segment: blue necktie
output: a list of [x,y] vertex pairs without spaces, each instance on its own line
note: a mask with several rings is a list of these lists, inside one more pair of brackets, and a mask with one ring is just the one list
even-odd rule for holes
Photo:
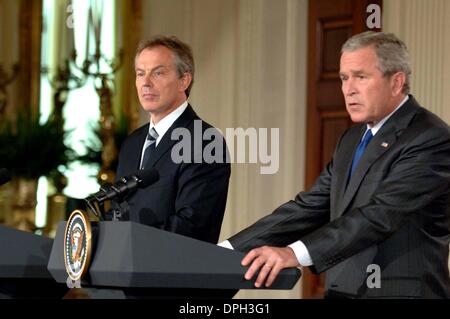
[[155,149],[156,147],[156,141],[159,135],[158,134],[154,128],[152,128],[149,132],[146,139],[147,147],[146,147],[140,169],[144,169],[149,160],[151,155]]
[[370,129],[368,130],[367,130],[363,138],[359,144],[354,156],[353,159],[350,173],[349,178],[350,179],[354,172],[366,148],[373,136],[371,129]]

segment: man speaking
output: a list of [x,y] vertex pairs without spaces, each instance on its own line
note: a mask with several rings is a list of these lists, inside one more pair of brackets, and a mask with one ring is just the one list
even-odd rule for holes
[[[308,266],[315,273],[326,272],[326,296],[330,298],[450,298],[450,281],[448,264],[450,233],[450,127],[436,116],[422,107],[409,92],[411,71],[405,44],[392,34],[369,32],[352,36],[343,46],[340,62],[340,76],[347,110],[353,122],[361,124],[348,129],[338,141],[333,157],[309,191],[298,193],[295,199],[282,205],[270,214],[220,245],[248,252],[242,262],[243,266],[250,266],[244,278],[250,279],[258,272],[256,286],[270,286],[282,268]],[[367,281],[371,269],[380,269],[378,285],[369,285]]]

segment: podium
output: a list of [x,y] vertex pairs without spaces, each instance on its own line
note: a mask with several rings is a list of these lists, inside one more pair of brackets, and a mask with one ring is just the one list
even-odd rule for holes
[[0,225],[0,247],[2,248],[0,254],[0,298],[37,298],[41,299],[46,298],[62,298],[68,290],[67,285],[57,284],[47,269],[47,267],[53,243],[52,239]]
[[[127,221],[113,222],[115,221],[99,222],[95,225],[97,235],[96,244],[88,274],[81,284],[82,288],[94,288],[97,292],[103,290],[119,292],[118,298],[204,298],[230,298],[240,289],[255,289],[254,282],[245,280],[244,275],[247,268],[243,267],[240,263],[245,254],[191,238],[152,227]],[[63,254],[64,234],[66,222],[60,222],[58,228],[48,266],[48,270],[56,281],[60,283],[65,283],[68,277],[65,270]],[[296,268],[282,270],[270,289],[291,289],[300,277],[300,270]]]

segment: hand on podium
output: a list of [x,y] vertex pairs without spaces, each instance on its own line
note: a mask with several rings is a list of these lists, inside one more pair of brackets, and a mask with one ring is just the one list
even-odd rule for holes
[[246,280],[251,280],[255,274],[259,271],[258,277],[255,282],[255,287],[260,287],[265,284],[266,287],[270,287],[282,269],[296,267],[300,266],[297,258],[292,248],[288,247],[274,247],[264,246],[258,248],[252,249],[243,259],[241,263],[244,266],[250,266],[244,276]]

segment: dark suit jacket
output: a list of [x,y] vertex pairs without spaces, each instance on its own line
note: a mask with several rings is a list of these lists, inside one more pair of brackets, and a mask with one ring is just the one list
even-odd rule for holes
[[[450,233],[450,129],[442,120],[422,107],[410,96],[409,100],[386,122],[368,145],[353,176],[347,186],[347,180],[353,155],[366,128],[365,124],[349,128],[339,140],[332,160],[317,179],[310,191],[299,193],[294,200],[286,203],[264,218],[231,238],[230,242],[236,249],[246,251],[262,245],[285,246],[301,239],[306,246],[314,264],[311,268],[316,273],[326,272],[326,289],[354,297],[414,297],[421,298],[450,297],[450,284],[448,264]],[[366,281],[373,272],[366,269],[371,264],[379,265],[381,272],[381,288],[368,288]]]
[[[153,226],[165,230],[216,244],[219,236],[226,203],[230,173],[230,164],[226,162],[226,146],[222,135],[220,135],[224,147],[222,157],[222,163],[194,163],[194,153],[196,149],[194,143],[194,128],[202,127],[201,133],[212,126],[200,119],[189,105],[164,135],[152,155],[146,168],[153,167],[158,170],[160,177],[156,183],[143,189],[139,189],[127,199],[129,206],[129,220]],[[117,178],[130,175],[139,169],[142,150],[149,128],[149,123],[134,131],[125,141],[121,147],[117,172]],[[175,163],[171,157],[172,149],[179,140],[171,140],[171,133],[176,128],[185,128],[190,132],[192,140],[191,155],[191,163]],[[206,140],[201,143],[196,155],[203,150],[210,141]],[[199,121],[196,127],[193,120]]]

